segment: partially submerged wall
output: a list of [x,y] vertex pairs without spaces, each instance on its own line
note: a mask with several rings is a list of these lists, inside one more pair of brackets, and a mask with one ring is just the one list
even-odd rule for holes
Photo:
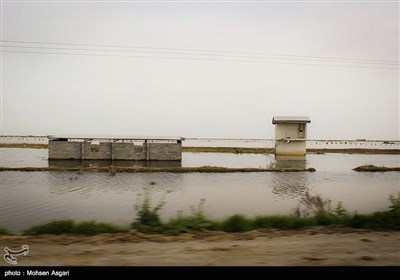
[[297,123],[293,124],[281,123],[277,123],[275,129],[275,154],[280,155],[290,155],[297,156],[306,154],[306,131],[307,127],[306,124],[301,124]]
[[49,141],[49,150],[48,148],[49,155],[49,159],[81,159],[82,151],[81,146],[82,142],[77,142],[57,141]]
[[167,160],[182,160],[182,144],[179,140],[177,143],[150,143],[144,142],[143,145],[130,143],[112,142],[100,142],[100,144],[96,144],[86,141],[79,142],[51,140],[49,143],[49,160],[64,159],[93,160]]
[[290,141],[282,140],[278,141],[277,139],[276,143],[277,147],[276,148],[275,154],[278,155],[282,155],[297,156],[306,155],[306,141]]
[[148,160],[181,160],[182,150],[182,144],[180,143],[149,143],[147,147]]

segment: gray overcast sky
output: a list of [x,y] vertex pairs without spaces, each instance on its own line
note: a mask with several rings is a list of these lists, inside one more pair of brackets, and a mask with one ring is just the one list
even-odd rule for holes
[[[138,3],[94,2],[90,3],[2,2],[2,40],[36,42],[143,47],[147,48],[126,48],[11,42],[2,42],[2,134],[31,135],[61,134],[182,136],[193,137],[272,138],[275,131],[270,119],[275,115],[308,115],[312,121],[309,127],[309,139],[399,139],[399,3],[313,3],[309,2],[293,3]],[[316,57],[347,58],[352,60],[322,59]],[[213,50],[222,52],[196,52],[190,50]],[[276,54],[269,57],[247,53]],[[67,53],[80,55],[53,54]]]

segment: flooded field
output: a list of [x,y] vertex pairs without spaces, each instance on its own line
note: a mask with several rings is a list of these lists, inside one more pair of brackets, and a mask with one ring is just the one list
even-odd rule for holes
[[[384,140],[368,140],[364,139],[342,140],[313,140],[307,139],[307,148],[312,149],[349,149],[353,148],[370,149],[381,149],[385,150],[396,149],[400,149],[400,141]],[[201,138],[186,138],[182,143],[183,147],[232,147],[255,148],[272,148],[274,145],[274,139],[245,139]],[[45,136],[0,136],[0,143],[11,143],[44,144],[48,144],[48,138]]]
[[[139,193],[143,193],[143,189],[150,186],[153,190],[153,205],[157,203],[162,195],[167,192],[166,204],[160,213],[164,219],[175,217],[179,210],[189,214],[192,206],[197,206],[201,198],[205,199],[204,211],[207,216],[214,218],[221,218],[238,213],[250,216],[273,214],[289,214],[306,191],[331,199],[333,206],[340,200],[348,210],[366,213],[386,209],[389,204],[388,196],[399,192],[400,172],[370,173],[354,172],[352,168],[365,164],[392,167],[400,166],[400,155],[310,154],[303,158],[273,157],[257,154],[183,153],[182,166],[201,166],[205,165],[231,167],[267,167],[272,165],[276,167],[315,168],[317,172],[283,173],[230,173],[226,174],[208,173],[188,173],[184,174],[166,173],[119,173],[115,174],[101,173],[57,172],[23,172],[5,171],[1,172],[2,208],[1,226],[13,232],[18,232],[33,225],[44,223],[56,219],[96,220],[125,225],[129,224],[135,216],[134,205]],[[16,149],[2,148],[1,166],[7,167],[28,166],[48,166],[47,149]]]

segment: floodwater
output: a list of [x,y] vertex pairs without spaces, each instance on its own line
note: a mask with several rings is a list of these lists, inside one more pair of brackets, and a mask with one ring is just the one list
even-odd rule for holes
[[[308,149],[344,149],[348,148],[375,149],[400,149],[400,140],[368,140],[364,139],[352,140],[314,140],[308,139],[306,143]],[[232,139],[210,138],[185,138],[182,144],[185,147],[232,147],[255,148],[273,148],[275,141],[274,139]],[[48,144],[48,138],[44,136],[0,136],[0,143],[16,143],[39,144]]]
[[[368,173],[356,172],[351,169],[364,164],[373,164],[379,166],[400,166],[400,155],[323,154],[323,155],[310,154],[305,157],[283,157],[273,158],[265,155],[255,154],[189,153],[183,153],[182,166],[201,166],[250,167],[315,168],[317,172],[283,173],[132,173],[120,173],[114,174],[102,173],[52,172],[22,172],[6,171],[0,172],[1,180],[1,226],[13,232],[19,232],[31,226],[57,219],[93,220],[128,225],[134,218],[135,214],[134,205],[146,187],[152,188],[152,202],[155,206],[161,197],[166,194],[166,204],[160,212],[163,219],[173,218],[180,210],[189,215],[192,206],[197,206],[201,199],[205,199],[204,212],[207,216],[214,218],[222,218],[238,213],[250,216],[277,214],[289,214],[297,204],[306,191],[331,199],[333,207],[340,200],[348,210],[363,213],[384,210],[389,206],[388,198],[390,194],[395,195],[400,192],[400,172]],[[47,166],[54,163],[47,161],[47,149],[12,149],[2,148],[1,153],[1,166],[9,167],[26,166]],[[93,165],[102,164],[94,161]],[[82,164],[78,162],[69,164]]]
[[[297,156],[292,157],[288,156],[282,156],[274,157],[273,155],[257,154],[212,153],[183,153],[181,162],[151,162],[147,163],[143,161],[113,161],[113,165],[120,166],[140,166],[163,167],[173,167],[180,166],[184,167],[215,166],[235,168],[266,168],[270,167],[281,168],[307,168],[312,167],[319,171],[348,171],[358,166],[366,164],[373,164],[378,166],[395,167],[400,166],[400,155],[362,154],[342,154],[338,153],[318,154],[309,154],[305,157]],[[0,166],[5,167],[36,167],[59,166],[67,167],[80,166],[106,166],[111,164],[111,162],[90,160],[83,161],[75,160],[48,160],[48,149],[30,149],[0,148]]]

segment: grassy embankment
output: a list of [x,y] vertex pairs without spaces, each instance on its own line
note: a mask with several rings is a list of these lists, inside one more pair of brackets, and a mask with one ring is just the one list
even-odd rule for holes
[[367,165],[364,165],[357,167],[353,169],[354,171],[361,172],[378,172],[395,171],[400,171],[400,167],[387,167],[383,166]]
[[40,144],[22,143],[0,143],[0,148],[22,148],[39,149],[48,149],[48,145],[46,144]]
[[110,233],[123,232],[128,230],[122,227],[110,224],[93,221],[86,221],[77,223],[72,220],[58,220],[45,224],[31,227],[23,232],[26,234],[30,234],[34,235],[43,234],[66,234],[89,235],[93,235],[101,233]]
[[[230,147],[182,147],[182,152],[200,153],[204,153],[208,152],[213,153],[224,153],[247,154],[264,154],[273,152],[273,148],[252,148]],[[400,149],[359,149],[355,148],[343,149],[322,149],[308,148],[306,153],[314,154],[312,153],[319,154],[330,153],[367,154],[400,154]]]
[[0,171],[23,171],[27,172],[42,171],[59,171],[82,172],[108,172],[112,174],[120,172],[126,172],[131,173],[138,172],[145,173],[161,172],[184,173],[189,173],[193,172],[202,173],[220,173],[243,172],[313,172],[316,170],[313,168],[301,169],[275,169],[253,168],[231,168],[210,166],[192,167],[141,167],[137,166],[127,167],[101,167],[97,166],[87,167],[65,167],[52,166],[48,167],[0,167]]
[[[137,215],[131,227],[141,232],[148,233],[157,233],[173,235],[187,232],[208,231],[239,232],[267,229],[299,229],[317,226],[346,227],[379,230],[400,230],[400,194],[396,197],[390,195],[389,200],[391,204],[387,210],[362,215],[357,213],[349,213],[340,202],[332,209],[330,205],[331,201],[322,199],[319,195],[313,196],[307,193],[302,199],[298,207],[289,215],[258,216],[253,218],[249,218],[239,214],[234,215],[222,220],[213,220],[206,217],[203,213],[203,208],[205,200],[201,200],[198,207],[192,207],[192,215],[185,216],[181,214],[164,223],[160,218],[159,213],[165,204],[165,196],[155,207],[151,207],[151,194],[147,188],[141,203],[136,204]],[[23,232],[28,235],[56,234],[94,235],[100,233],[128,232],[129,228],[91,221],[77,223],[71,220],[60,220],[41,225],[35,226]],[[9,234],[6,230],[2,228],[0,234],[4,235]]]
[[[183,173],[190,173],[194,172],[199,173],[220,173],[243,172],[243,173],[250,172],[313,172],[317,171],[313,168],[298,169],[274,168],[267,169],[263,168],[231,168],[211,166],[189,167],[142,167],[138,166],[124,167],[120,167],[116,166],[110,167],[93,166],[87,167],[68,167],[50,166],[48,167],[0,167],[0,171],[22,171],[26,172],[43,171],[65,171],[82,173],[83,172],[107,172],[113,174],[121,172],[136,173],[134,172],[142,173],[149,172],[147,173],[160,172]],[[365,165],[354,168],[353,170],[359,172],[377,172],[400,171],[400,167],[391,167],[368,165]]]
[[0,235],[6,235],[10,234],[8,230],[4,228],[0,227]]

